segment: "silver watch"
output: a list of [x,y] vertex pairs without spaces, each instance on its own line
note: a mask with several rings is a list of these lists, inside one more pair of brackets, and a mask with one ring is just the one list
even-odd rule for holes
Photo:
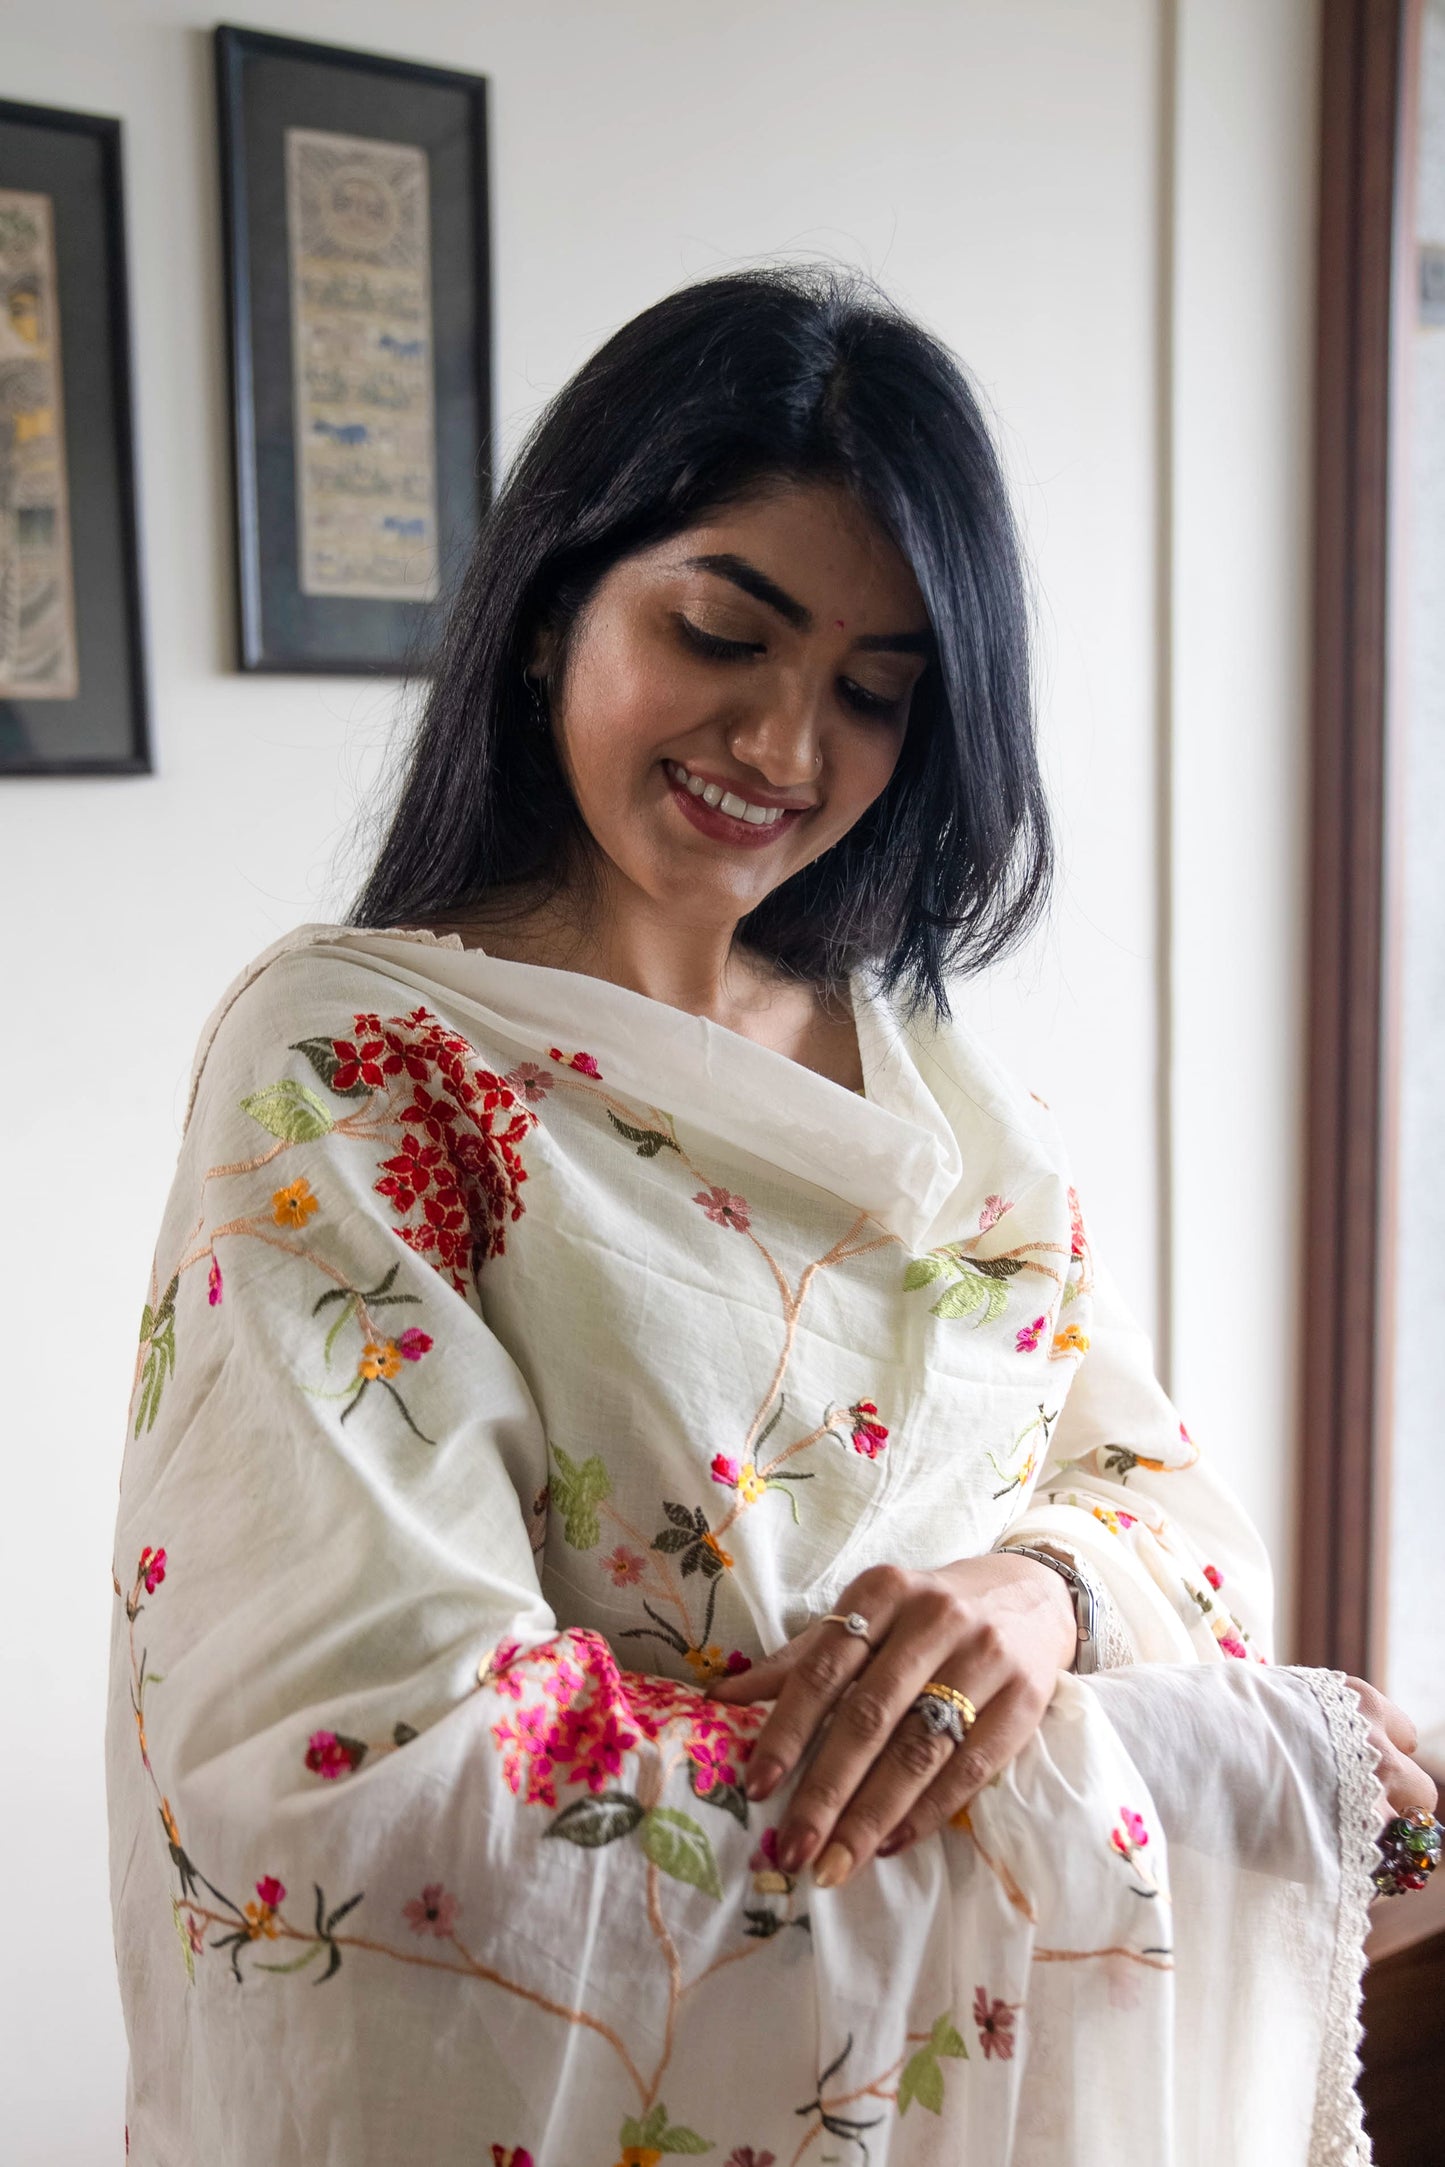
[[1074,1606],[1077,1634],[1076,1658],[1070,1668],[1078,1674],[1090,1674],[1098,1668],[1098,1626],[1102,1605],[1102,1599],[1097,1583],[1082,1565],[1068,1562],[1039,1548],[1022,1544],[999,1546],[1000,1552],[1033,1558],[1058,1572],[1069,1584]]

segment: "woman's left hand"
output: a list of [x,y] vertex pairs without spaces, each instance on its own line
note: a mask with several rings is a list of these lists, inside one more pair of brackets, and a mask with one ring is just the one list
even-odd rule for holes
[[[754,1742],[745,1785],[750,1799],[765,1798],[795,1769],[824,1717],[832,1719],[778,1829],[777,1862],[792,1874],[818,1855],[815,1883],[833,1886],[875,1853],[889,1855],[948,1821],[1028,1743],[1052,1698],[1057,1673],[1074,1661],[1077,1624],[1063,1577],[1035,1560],[991,1552],[928,1572],[881,1563],[850,1581],[834,1607],[844,1615],[856,1610],[867,1619],[872,1647],[834,1620],[815,1619],[789,1643],[745,1672],[711,1682],[708,1695],[732,1705],[776,1696],[776,1703]],[[967,1693],[978,1714],[963,1746],[929,1730],[910,1706],[926,1682],[938,1680]]]

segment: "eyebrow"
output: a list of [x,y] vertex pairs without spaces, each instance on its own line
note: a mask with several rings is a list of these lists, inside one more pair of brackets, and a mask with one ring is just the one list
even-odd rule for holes
[[[798,630],[809,631],[814,623],[812,612],[748,560],[732,552],[693,556],[684,560],[685,566],[715,573],[771,608]],[[918,633],[860,636],[854,644],[865,650],[933,655],[935,643],[931,630]]]

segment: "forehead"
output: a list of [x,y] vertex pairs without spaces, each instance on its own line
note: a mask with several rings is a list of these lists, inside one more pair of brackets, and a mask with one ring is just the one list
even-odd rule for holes
[[[845,489],[826,483],[780,483],[736,503],[716,508],[647,554],[656,570],[687,571],[689,558],[726,553],[744,557],[834,625],[839,610],[888,620],[890,628],[927,625],[923,601],[910,565],[881,525]],[[690,575],[707,579],[707,571]]]

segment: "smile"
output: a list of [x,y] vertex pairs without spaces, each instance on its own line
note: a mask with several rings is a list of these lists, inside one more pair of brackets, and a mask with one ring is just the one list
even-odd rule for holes
[[703,806],[721,813],[731,820],[759,828],[772,828],[810,808],[801,806],[763,805],[752,803],[736,793],[690,772],[682,763],[664,760],[663,765],[675,787]]

